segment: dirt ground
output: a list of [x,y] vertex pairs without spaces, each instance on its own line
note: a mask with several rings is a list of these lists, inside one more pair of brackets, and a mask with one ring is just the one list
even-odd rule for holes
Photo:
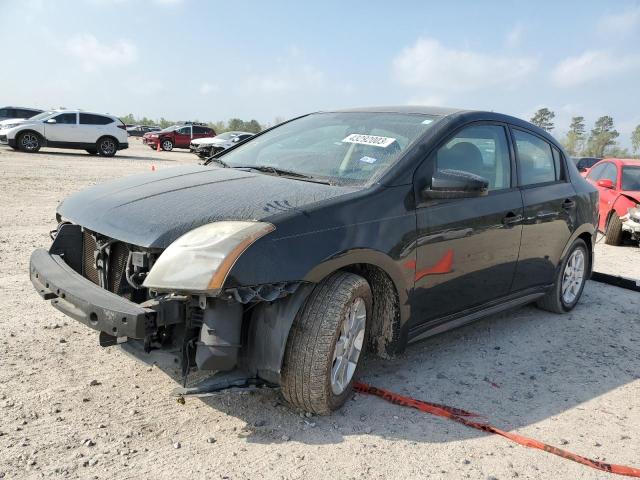
[[[207,398],[187,398],[183,405],[169,394],[177,384],[166,372],[133,358],[118,347],[103,349],[97,345],[97,333],[63,316],[35,293],[27,276],[29,255],[35,247],[48,247],[57,203],[76,190],[115,177],[197,161],[189,152],[156,153],[132,139],[132,147],[112,159],[95,158],[79,152],[47,150],[33,156],[0,148],[0,478],[172,478],[210,479],[277,478],[380,478],[581,479],[612,478],[610,475],[437,418],[356,394],[343,409],[329,417],[307,417],[284,406],[278,391],[230,392]],[[498,315],[410,346],[406,354],[390,361],[366,358],[364,381],[429,401],[440,402],[480,413],[496,425],[602,461],[640,466],[640,294],[589,281],[580,304],[571,314],[559,316],[528,307]],[[636,247],[608,247],[601,242],[597,248],[596,268],[612,273],[640,277],[640,250]]]

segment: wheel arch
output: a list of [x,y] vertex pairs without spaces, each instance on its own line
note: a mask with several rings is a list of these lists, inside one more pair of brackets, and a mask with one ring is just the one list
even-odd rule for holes
[[597,233],[597,228],[590,224],[583,224],[575,230],[570,238],[567,242],[564,248],[557,267],[559,269],[575,240],[579,238],[583,240],[587,245],[589,252],[589,264],[588,275],[590,276],[593,266],[593,250],[595,243],[595,237]]
[[370,249],[356,249],[335,256],[322,262],[308,272],[305,277],[306,281],[317,283],[338,270],[344,270],[361,275],[368,281],[372,291],[374,303],[374,313],[372,321],[369,347],[375,354],[385,357],[402,352],[406,346],[408,337],[408,320],[410,315],[409,298],[409,293],[403,271],[397,262],[387,255],[379,251]]

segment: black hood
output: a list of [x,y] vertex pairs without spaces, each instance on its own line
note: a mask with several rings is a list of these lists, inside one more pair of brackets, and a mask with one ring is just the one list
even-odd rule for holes
[[131,176],[91,187],[68,198],[59,206],[58,213],[65,219],[106,236],[138,246],[164,248],[184,233],[204,224],[225,220],[266,220],[276,215],[354,191],[353,188],[331,186],[235,169],[200,166],[185,166],[163,170],[153,173]]

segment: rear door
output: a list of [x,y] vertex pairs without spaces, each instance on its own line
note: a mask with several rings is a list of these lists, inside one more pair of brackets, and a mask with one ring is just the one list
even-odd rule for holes
[[53,119],[56,123],[50,123],[44,122],[44,126],[45,136],[48,142],[52,142],[62,144],[72,144],[81,142],[80,137],[81,138],[78,130],[77,113],[67,113],[61,113],[47,120]]
[[576,220],[576,193],[567,176],[565,161],[559,150],[537,134],[523,129],[511,127],[512,136],[516,151],[518,178],[524,205],[524,220],[519,260],[513,287],[514,291],[550,284],[554,281],[556,268],[560,261],[562,252],[572,234]]
[[209,128],[200,126],[194,126],[192,127],[193,133],[193,137],[194,139],[198,138],[202,138],[211,137],[212,135],[211,131]]
[[182,148],[188,148],[191,141],[192,126],[185,126],[176,130],[174,136],[174,146]]
[[79,137],[83,143],[94,144],[100,137],[109,133],[109,127],[115,122],[112,118],[101,115],[85,113],[79,113]]
[[441,169],[463,170],[483,177],[489,181],[489,194],[481,197],[421,202],[417,208],[417,253],[413,307],[417,309],[417,323],[434,324],[435,319],[486,303],[509,294],[516,268],[521,236],[523,208],[520,191],[516,188],[511,146],[506,125],[498,123],[476,123],[461,129],[436,150],[417,171],[415,187],[417,199],[421,189],[428,184],[434,172]]

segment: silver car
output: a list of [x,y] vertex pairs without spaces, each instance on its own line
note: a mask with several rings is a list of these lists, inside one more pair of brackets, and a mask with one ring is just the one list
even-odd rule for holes
[[226,149],[253,136],[255,134],[249,132],[233,131],[228,131],[212,137],[196,139],[192,140],[190,144],[190,151],[196,154],[201,158],[206,158]]

